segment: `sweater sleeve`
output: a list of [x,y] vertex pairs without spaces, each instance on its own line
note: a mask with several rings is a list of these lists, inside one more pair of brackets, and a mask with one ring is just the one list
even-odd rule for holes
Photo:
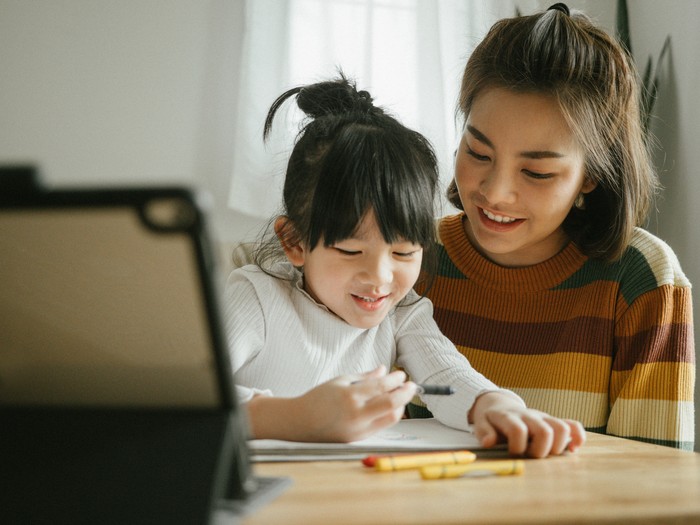
[[237,372],[255,357],[264,345],[265,337],[265,320],[262,306],[255,287],[245,275],[246,268],[234,270],[230,275],[226,285],[224,300],[224,317],[232,370],[238,401],[242,403],[250,401],[257,394],[272,395],[271,391],[241,385],[235,382]]
[[640,281],[644,271],[635,271],[636,281],[623,285],[617,308],[619,312],[615,332],[616,350],[610,384],[610,413],[606,432],[611,434],[674,447],[692,450],[694,443],[694,409],[695,357],[691,289],[675,258],[666,246],[658,243],[652,249],[643,243],[639,247],[648,268],[647,274],[653,277],[653,285],[645,285]]
[[[397,320],[397,359],[396,364],[405,370],[414,382],[451,385],[456,392],[449,396],[420,396],[433,415],[444,424],[462,430],[471,430],[471,426],[467,421],[467,415],[478,396],[483,393],[493,391],[502,391],[497,386],[475,370],[449,339],[441,333],[434,320],[432,304],[428,299],[423,298],[413,305],[398,308]],[[412,293],[408,300],[415,301],[418,297]],[[505,391],[516,397],[522,402],[513,392]]]

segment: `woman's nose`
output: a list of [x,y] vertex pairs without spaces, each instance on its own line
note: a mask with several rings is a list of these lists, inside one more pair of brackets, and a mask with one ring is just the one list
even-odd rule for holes
[[504,167],[494,165],[480,184],[479,189],[481,193],[489,203],[493,204],[504,203],[511,203],[515,201],[516,195],[516,190],[513,175]]

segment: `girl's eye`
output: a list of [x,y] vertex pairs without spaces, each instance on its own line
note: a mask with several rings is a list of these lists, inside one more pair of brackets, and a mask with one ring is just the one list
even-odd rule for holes
[[477,153],[470,148],[468,146],[466,149],[467,154],[479,161],[488,161],[491,159],[487,156],[483,155]]
[[548,179],[552,177],[554,175],[551,173],[541,173],[535,172],[528,170],[523,170],[524,173],[529,177],[535,179]]
[[339,252],[340,254],[348,256],[356,255],[362,253],[359,251],[343,249],[335,246],[335,250]]
[[393,253],[396,257],[403,258],[408,258],[406,259],[412,258],[418,253],[422,250],[419,249],[411,249],[413,250],[403,251],[394,251]]

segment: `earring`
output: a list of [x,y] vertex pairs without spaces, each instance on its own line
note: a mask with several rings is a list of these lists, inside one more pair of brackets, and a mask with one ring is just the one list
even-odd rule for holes
[[580,210],[584,210],[586,206],[585,207],[585,202],[584,193],[579,193],[576,198],[574,202],[574,207]]

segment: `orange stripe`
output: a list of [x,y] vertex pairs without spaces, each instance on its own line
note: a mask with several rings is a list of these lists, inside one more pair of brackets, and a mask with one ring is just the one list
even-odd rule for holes
[[693,321],[690,293],[690,288],[679,288],[666,285],[648,292],[637,298],[630,308],[622,311],[626,319],[624,324],[620,324],[620,336],[632,336],[639,327],[652,327],[664,324],[692,325]]
[[[616,307],[617,292],[617,283],[605,281],[598,281],[582,288],[545,291],[534,294],[515,295],[507,293],[496,293],[492,290],[476,286],[469,281],[444,278],[437,278],[428,294],[429,298],[442,309],[480,316],[488,315],[493,320],[526,323],[551,322],[553,312],[559,312],[558,320],[567,320],[572,318],[593,316],[613,320]],[[519,308],[512,308],[516,300]],[[543,304],[547,305],[546,309],[541,308]]]

